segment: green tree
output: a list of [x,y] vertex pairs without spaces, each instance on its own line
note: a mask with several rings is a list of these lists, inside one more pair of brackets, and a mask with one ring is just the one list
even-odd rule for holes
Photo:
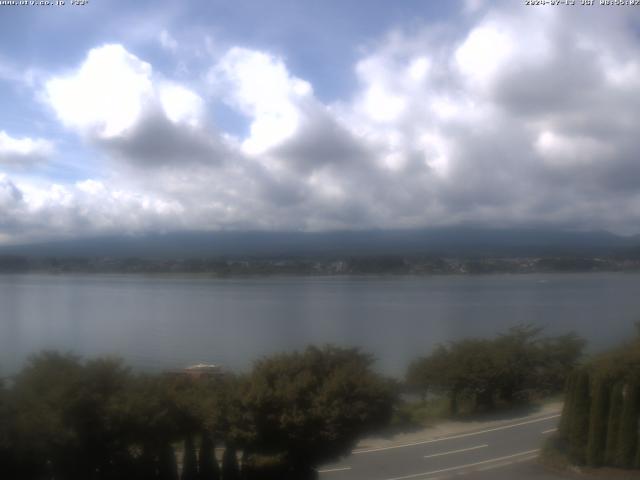
[[573,334],[556,337],[542,337],[540,328],[525,325],[515,327],[495,339],[468,339],[452,342],[446,346],[439,346],[431,355],[418,359],[409,366],[406,376],[406,385],[425,396],[427,392],[438,392],[446,394],[450,398],[451,414],[458,413],[459,399],[471,399],[474,410],[490,410],[497,401],[508,405],[529,400],[536,397],[562,391],[568,376],[581,357],[584,342]]
[[226,445],[223,455],[222,462],[222,480],[240,480],[240,470],[238,465],[237,456],[237,452],[236,448],[232,445]]
[[567,379],[566,384],[563,408],[558,428],[558,435],[563,440],[568,441],[570,433],[572,421],[572,417],[574,412],[575,392],[575,382],[578,376],[578,372],[574,371]]
[[204,430],[201,437],[200,453],[198,458],[199,466],[199,472],[200,480],[220,480],[220,469],[215,454],[215,444],[210,433],[206,430]]
[[14,416],[10,402],[10,392],[5,386],[4,382],[0,378],[0,467],[2,474],[8,478],[19,478],[18,453],[12,444],[15,434],[13,422],[12,420]]
[[516,401],[528,399],[528,392],[533,389],[538,376],[543,366],[543,358],[541,354],[540,339],[541,328],[528,325],[512,327],[507,333],[501,335],[494,341],[492,346],[497,358],[496,365],[500,396],[507,404],[512,404]]
[[350,452],[361,435],[376,428],[386,425],[391,416],[395,395],[387,382],[371,370],[372,358],[355,349],[346,349],[334,347],[316,348],[310,347],[303,352],[276,355],[257,362],[249,378],[243,404],[250,416],[255,436],[248,449],[257,454],[272,454],[285,453],[294,475],[301,479],[312,476],[316,466]]
[[13,444],[18,452],[17,456],[28,459],[28,466],[23,462],[23,479],[32,474],[38,476],[51,474],[63,479],[87,478],[98,470],[104,479],[113,474],[114,469],[123,469],[127,464],[128,454],[114,407],[122,397],[127,385],[128,371],[118,362],[110,360],[96,360],[84,365],[76,357],[52,352],[45,352],[30,359],[26,366],[16,377],[12,392],[15,420]]
[[605,454],[605,463],[608,465],[615,465],[621,417],[623,406],[623,382],[618,382],[612,387],[609,403],[609,412],[607,424],[607,436]]
[[603,465],[607,434],[607,423],[609,411],[610,387],[610,383],[607,378],[600,378],[595,379],[591,405],[591,409],[589,419],[589,435],[586,454],[586,461],[588,465],[597,467]]
[[533,380],[535,389],[544,395],[557,393],[563,391],[569,374],[578,366],[583,354],[586,341],[574,333],[570,333],[564,335],[541,338],[538,343],[539,353],[537,357],[538,362],[534,370],[537,374]]
[[623,391],[623,404],[617,443],[616,460],[617,465],[624,468],[629,468],[633,467],[638,439],[638,416],[639,412],[638,403],[640,399],[640,385],[635,379],[626,385]]
[[184,453],[182,465],[182,480],[198,480],[197,460],[195,448],[192,436],[188,435],[185,440],[184,445]]
[[569,436],[569,443],[570,447],[569,452],[570,458],[575,462],[579,464],[584,464],[586,459],[586,449],[588,440],[588,436],[590,404],[590,380],[589,373],[585,370],[580,370],[577,375],[574,385],[574,395]]
[[449,362],[447,348],[439,344],[431,355],[417,359],[409,365],[405,378],[405,382],[410,389],[420,394],[424,402],[429,393],[436,392],[448,386],[448,380],[445,376]]
[[164,443],[160,448],[158,454],[158,480],[178,480],[179,476],[178,475],[177,464],[173,447],[168,443]]

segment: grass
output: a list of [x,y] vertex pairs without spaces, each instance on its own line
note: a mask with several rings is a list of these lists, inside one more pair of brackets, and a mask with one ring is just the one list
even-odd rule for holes
[[408,430],[422,428],[432,425],[438,421],[450,417],[449,404],[448,399],[444,397],[437,397],[432,399],[421,401],[406,401],[400,404],[395,411],[391,421],[391,428],[394,430]]
[[391,433],[412,431],[432,426],[445,419],[470,420],[481,418],[490,418],[499,415],[523,415],[531,413],[551,403],[556,403],[562,400],[562,395],[557,395],[535,399],[523,404],[508,405],[497,403],[492,411],[475,411],[473,402],[469,399],[459,399],[458,408],[458,414],[454,416],[450,412],[449,400],[445,395],[435,396],[425,400],[419,400],[414,397],[403,401],[396,407],[389,428]]

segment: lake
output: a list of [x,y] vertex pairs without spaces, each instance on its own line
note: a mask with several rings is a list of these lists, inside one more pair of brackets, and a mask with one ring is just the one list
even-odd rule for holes
[[359,347],[375,355],[379,371],[400,376],[411,359],[429,352],[437,343],[466,337],[494,335],[510,326],[528,322],[545,327],[549,335],[575,331],[587,339],[592,350],[607,347],[635,334],[633,322],[640,319],[640,274],[597,273],[591,274],[532,274],[528,275],[365,277],[263,277],[218,279],[183,276],[94,275],[0,275],[0,374],[5,375],[18,370],[29,354],[46,348],[74,352],[84,356],[116,354],[136,368],[151,370],[180,367],[195,363],[219,363],[231,369],[248,369],[254,360],[266,354],[326,343]]

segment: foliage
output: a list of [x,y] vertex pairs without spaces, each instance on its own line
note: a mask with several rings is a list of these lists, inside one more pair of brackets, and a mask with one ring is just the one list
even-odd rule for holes
[[569,433],[572,420],[571,416],[574,410],[573,406],[575,399],[575,381],[577,377],[577,372],[573,372],[567,377],[566,384],[562,415],[561,416],[558,427],[558,436],[563,440],[568,440]]
[[634,380],[626,385],[623,391],[623,403],[618,436],[615,461],[617,466],[625,468],[629,468],[633,467],[638,439],[638,416],[639,412],[638,405],[640,398],[640,385]]
[[586,450],[589,434],[590,392],[590,378],[587,371],[581,369],[578,373],[574,383],[574,398],[572,402],[572,412],[570,419],[568,440],[570,445],[569,452],[570,458],[575,462],[581,464],[585,463]]
[[594,388],[592,394],[591,410],[589,416],[590,419],[588,427],[589,435],[586,454],[586,461],[588,465],[596,467],[603,465],[605,451],[607,432],[607,424],[609,409],[610,392],[608,379],[604,378],[597,378],[594,383]]
[[312,467],[348,453],[362,434],[385,425],[391,417],[394,396],[388,383],[371,370],[372,358],[354,349],[345,349],[333,347],[318,348],[310,347],[303,352],[278,355],[257,362],[249,379],[244,401],[246,411],[251,412],[251,423],[256,437],[248,446],[252,452],[264,454],[277,454],[285,451],[292,469],[302,479]]
[[200,450],[198,460],[200,480],[220,480],[220,469],[215,454],[215,444],[210,433],[206,430],[202,432]]
[[222,465],[222,476],[223,480],[240,480],[240,470],[238,465],[237,456],[237,451],[233,445],[228,445],[225,449],[223,454]]
[[176,463],[175,453],[172,446],[168,443],[164,443],[160,448],[158,453],[159,453],[157,469],[158,473],[158,480],[178,480],[177,464]]
[[[327,347],[322,349],[310,348],[303,352],[270,357],[258,362],[249,375],[194,379],[186,375],[170,374],[133,374],[120,361],[109,358],[85,361],[70,355],[48,352],[33,357],[7,388],[0,384],[0,455],[4,478],[27,480],[54,478],[58,480],[102,480],[121,479],[178,480],[178,469],[173,444],[184,442],[182,461],[182,479],[219,480],[221,471],[215,458],[213,435],[225,443],[222,468],[223,480],[239,479],[241,474],[237,459],[239,449],[253,462],[253,468],[284,472],[281,478],[312,479],[317,464],[349,452],[361,434],[386,424],[391,414],[394,397],[389,383],[372,371],[370,357],[356,350]],[[194,439],[201,436],[199,460],[196,454]],[[264,459],[279,459],[275,463]]]
[[184,452],[182,464],[182,480],[197,480],[198,478],[197,460],[195,448],[192,436],[188,435],[185,440],[184,445]]
[[430,399],[413,402],[408,401],[399,403],[395,409],[390,424],[391,429],[398,429],[403,430],[407,428],[420,427],[428,426],[434,422],[445,418],[449,416],[449,405],[447,399],[441,396],[438,396]]
[[584,342],[573,334],[554,337],[541,337],[541,329],[526,325],[513,328],[495,339],[465,339],[437,347],[432,354],[414,361],[407,370],[406,384],[424,397],[431,392],[445,393],[449,398],[451,413],[458,414],[460,399],[471,399],[475,410],[491,410],[497,401],[509,405],[529,400],[533,397],[547,395],[561,391],[569,373],[580,359]]
[[618,436],[620,425],[623,401],[623,382],[618,382],[612,387],[610,395],[608,420],[607,423],[607,432],[605,454],[605,463],[608,465],[614,465],[616,456]]
[[638,423],[640,419],[640,337],[623,346],[595,357],[586,365],[570,377],[565,400],[565,405],[559,427],[559,443],[573,463],[595,466],[616,466],[624,468],[632,468],[640,466],[640,443],[638,437]]

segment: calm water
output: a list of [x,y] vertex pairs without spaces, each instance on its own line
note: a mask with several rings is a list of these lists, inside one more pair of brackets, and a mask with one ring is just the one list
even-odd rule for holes
[[30,353],[46,348],[70,350],[83,355],[117,354],[138,368],[153,369],[182,366],[198,362],[222,363],[230,368],[247,368],[254,359],[269,353],[323,343],[359,346],[378,357],[378,368],[385,373],[400,374],[411,359],[430,350],[436,343],[468,336],[491,335],[519,323],[530,322],[544,326],[552,334],[574,330],[587,338],[594,349],[608,346],[633,334],[633,322],[640,319],[640,274],[557,274],[553,275],[510,275],[358,278],[275,278],[211,279],[180,277],[53,275],[0,275],[0,372],[6,374],[18,369]]

